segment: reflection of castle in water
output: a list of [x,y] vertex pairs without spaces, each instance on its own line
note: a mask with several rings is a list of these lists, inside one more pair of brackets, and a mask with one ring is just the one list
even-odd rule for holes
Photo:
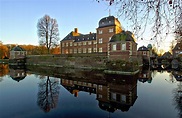
[[10,66],[9,69],[9,74],[12,79],[18,82],[22,80],[26,77],[26,71],[25,67],[15,66]]
[[78,96],[79,91],[83,91],[91,93],[96,94],[97,98],[96,98],[99,102],[99,104],[98,104],[101,109],[111,112],[113,112],[118,109],[119,109],[122,111],[128,111],[131,106],[133,106],[134,103],[137,98],[137,78],[133,76],[129,76],[113,75],[93,75],[91,78],[91,76],[85,79],[84,78],[78,79],[80,78],[64,78],[64,76],[61,80],[61,83],[72,95],[73,93],[75,97],[79,97]]
[[143,67],[141,73],[140,71],[138,79],[139,81],[144,83],[145,82],[151,83],[152,81],[152,75],[151,77],[152,73],[152,72],[149,67]]

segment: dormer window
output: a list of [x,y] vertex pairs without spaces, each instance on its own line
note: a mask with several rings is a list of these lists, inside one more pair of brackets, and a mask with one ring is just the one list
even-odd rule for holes
[[108,22],[111,23],[111,21]]
[[104,22],[101,23],[104,24]]
[[180,49],[180,47],[177,48]]

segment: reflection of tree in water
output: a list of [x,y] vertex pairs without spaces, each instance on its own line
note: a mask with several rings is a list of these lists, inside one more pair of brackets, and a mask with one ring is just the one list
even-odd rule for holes
[[176,89],[173,90],[174,98],[174,106],[175,104],[177,111],[178,109],[179,114],[179,118],[182,118],[182,82],[179,82],[179,83]]
[[39,88],[38,97],[37,103],[40,107],[42,109],[46,112],[48,112],[53,108],[55,108],[58,101],[59,93],[59,80],[55,78],[51,78],[51,80],[49,76],[48,75],[46,80],[45,77],[43,80],[42,78],[39,84]]
[[3,78],[1,78],[9,73],[9,68],[8,64],[0,64],[0,82],[3,81]]

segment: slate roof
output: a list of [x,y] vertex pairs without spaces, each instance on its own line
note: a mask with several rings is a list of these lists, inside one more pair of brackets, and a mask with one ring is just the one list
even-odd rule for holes
[[110,42],[123,41],[134,41],[135,42],[134,38],[132,36],[132,32],[128,31],[121,31],[123,32],[113,35],[110,41]]
[[26,50],[20,47],[21,46],[17,46],[11,49],[13,50],[10,51],[24,51]]
[[91,33],[93,34],[88,34],[77,36],[74,37],[75,39],[74,38],[75,42],[85,41],[96,40],[96,33]]
[[71,32],[61,41],[70,40],[74,40],[74,42],[86,41],[95,40],[96,40],[96,33],[85,34],[81,34],[78,36],[73,36],[72,32]]
[[140,46],[142,47],[139,47],[138,51],[149,51],[147,47],[144,46]]
[[[99,22],[99,28],[110,26],[115,26],[119,24],[120,26],[120,23],[117,18],[116,18],[113,16],[110,16],[102,18]],[[116,25],[115,19],[118,23]]]
[[[75,35],[74,37],[73,35],[73,31],[71,31],[65,38],[64,37],[62,41],[69,40],[74,40]],[[81,35],[83,34],[77,33],[80,35]]]

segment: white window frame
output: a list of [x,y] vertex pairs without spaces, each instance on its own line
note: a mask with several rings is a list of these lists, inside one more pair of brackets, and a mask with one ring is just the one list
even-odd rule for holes
[[86,53],[87,51],[87,49],[85,48],[83,48],[83,53]]
[[102,48],[103,47],[99,48],[99,52],[102,52]]
[[64,47],[64,43],[62,43],[62,47]]
[[77,53],[77,48],[74,48],[74,53]]
[[92,48],[88,48],[88,53],[92,53]]
[[99,34],[102,34],[103,33],[102,30],[99,30]]
[[74,46],[77,46],[77,43],[75,41]]
[[71,48],[69,51],[70,54],[74,52],[73,51]]
[[103,43],[103,41],[101,37],[99,40],[99,44]]
[[124,51],[126,50],[126,43],[122,43],[121,46],[121,50]]
[[114,31],[112,27],[110,30],[109,28],[109,31],[110,33]]
[[70,44],[71,47],[73,45],[71,41]]
[[90,41],[89,40],[88,45],[91,45],[93,43]]
[[116,51],[117,50],[116,46],[117,48],[117,44],[113,44],[112,47],[112,51]]
[[83,45],[86,45],[86,42],[84,40]]

